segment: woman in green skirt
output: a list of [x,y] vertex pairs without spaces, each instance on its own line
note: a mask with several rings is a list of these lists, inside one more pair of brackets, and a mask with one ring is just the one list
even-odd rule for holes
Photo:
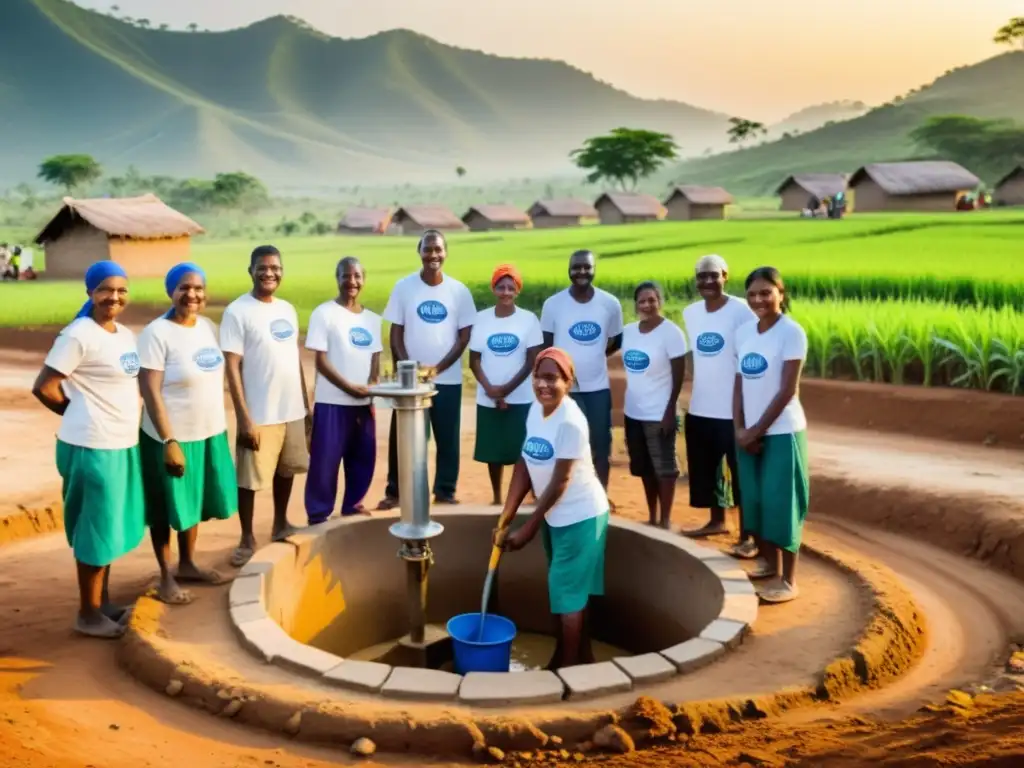
[[801,326],[785,314],[788,306],[783,281],[777,269],[763,266],[750,274],[746,281],[747,301],[759,320],[739,328],[736,338],[738,365],[733,400],[739,486],[744,505],[744,524],[754,536],[761,554],[749,578],[767,582],[758,594],[767,603],[785,603],[797,597],[796,571],[803,527],[809,507],[809,485],[806,419],[798,394],[800,377],[807,351],[807,336]]
[[517,464],[525,436],[526,422],[533,396],[528,379],[535,359],[544,342],[539,320],[534,313],[517,307],[515,301],[523,286],[521,276],[514,266],[505,264],[497,267],[492,275],[491,286],[497,305],[477,313],[469,344],[471,369],[477,380],[477,421],[474,460],[488,464],[494,505],[500,505],[503,467]]
[[126,611],[111,604],[108,589],[111,563],[140,544],[145,530],[142,481],[138,446],[139,414],[139,358],[134,333],[116,321],[128,302],[128,280],[123,268],[111,261],[95,262],[84,275],[88,299],[74,320],[58,334],[33,387],[33,395],[50,410],[62,417],[56,444],[56,464],[63,481],[63,509],[66,537],[75,555],[81,605],[74,629],[87,636],[114,639],[124,634]]
[[576,375],[571,358],[560,348],[547,348],[537,355],[532,379],[536,401],[531,405],[527,422],[527,435],[512,477],[502,517],[511,520],[531,488],[537,497],[536,507],[524,525],[506,537],[504,528],[495,532],[495,542],[508,552],[523,548],[541,531],[549,566],[548,583],[550,609],[557,619],[557,645],[548,669],[594,662],[587,617],[590,597],[604,595],[604,560],[610,502],[596,473],[591,454],[588,422],[579,406],[567,395]]
[[[237,481],[227,438],[224,399],[224,357],[219,346],[216,326],[201,314],[206,302],[205,276],[201,268],[190,262],[174,266],[165,277],[165,289],[172,302],[171,310],[145,327],[139,339],[142,394],[145,406],[139,443],[147,502],[147,519],[160,572],[157,598],[168,604],[180,605],[192,602],[193,595],[179,586],[179,582],[219,584],[226,580],[219,572],[199,568],[194,559],[199,522],[232,517],[237,510]],[[171,529],[177,532],[179,563],[175,575],[169,569]]]

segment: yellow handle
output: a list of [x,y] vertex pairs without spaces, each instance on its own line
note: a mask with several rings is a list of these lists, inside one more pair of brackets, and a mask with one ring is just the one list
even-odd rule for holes
[[497,567],[503,550],[499,547],[495,546],[492,549],[491,555],[488,566],[488,570],[495,570]]

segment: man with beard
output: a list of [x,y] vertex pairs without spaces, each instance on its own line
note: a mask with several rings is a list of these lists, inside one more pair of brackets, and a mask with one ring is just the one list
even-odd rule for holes
[[621,348],[623,329],[623,314],[621,305],[613,295],[594,286],[596,256],[590,251],[582,250],[572,253],[569,262],[570,287],[546,299],[543,305],[541,323],[545,348],[554,346],[567,352],[574,362],[576,378],[570,393],[586,417],[589,427],[590,446],[596,473],[606,491],[608,486],[612,440],[611,424],[612,404],[607,358]]
[[220,343],[225,356],[227,380],[237,420],[236,456],[241,537],[230,564],[241,568],[252,556],[257,546],[253,532],[254,498],[257,491],[272,485],[274,509],[272,537],[275,541],[284,539],[294,531],[286,517],[295,474],[306,473],[309,461],[308,442],[311,425],[308,396],[299,354],[297,314],[292,304],[274,296],[283,278],[282,257],[276,246],[264,245],[256,248],[251,255],[249,271],[253,286],[252,291],[238,298],[227,307],[221,320]]

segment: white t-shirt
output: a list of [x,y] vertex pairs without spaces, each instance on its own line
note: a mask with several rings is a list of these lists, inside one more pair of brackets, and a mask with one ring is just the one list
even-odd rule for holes
[[563,495],[545,515],[546,522],[553,527],[564,527],[606,513],[609,509],[608,499],[594,469],[590,451],[588,422],[579,407],[570,397],[565,397],[560,406],[545,419],[542,405],[534,400],[528,416],[526,436],[522,451],[535,495],[539,498],[550,483],[557,459],[574,459],[569,483]]
[[[219,346],[216,325],[206,317],[198,317],[194,326],[188,327],[162,317],[148,324],[140,335],[138,345],[141,367],[164,372],[161,393],[174,438],[182,442],[204,440],[226,431],[224,400],[224,358]],[[157,440],[161,439],[147,411],[144,407],[142,429],[147,435]]]
[[62,418],[57,437],[65,443],[86,448],[120,450],[138,445],[141,408],[138,381],[140,363],[135,334],[122,324],[116,324],[116,333],[109,333],[88,316],[75,320],[61,331],[46,358],[44,365],[67,376],[63,386],[70,402]]
[[[543,346],[543,338],[539,320],[533,312],[518,307],[510,317],[497,318],[494,307],[478,311],[472,330],[469,349],[480,354],[482,370],[492,385],[500,386],[510,381],[526,362],[528,348]],[[534,399],[530,375],[505,399],[508,404],[530,404]],[[482,386],[477,384],[476,403],[486,407],[494,407],[494,401],[486,395]]]
[[[737,369],[742,377],[742,393],[745,422],[747,429],[757,423],[781,388],[784,361],[805,360],[807,351],[807,337],[803,327],[784,314],[769,330],[762,334],[758,332],[756,323],[745,325],[738,331],[736,339],[739,361]],[[807,425],[805,414],[798,396],[794,396],[777,419],[767,430],[766,435],[791,434],[805,430]]]
[[640,421],[660,422],[665,412],[672,390],[672,360],[685,356],[687,349],[686,339],[681,329],[668,319],[664,319],[657,327],[647,333],[641,333],[638,321],[625,326],[623,337],[623,362],[626,375],[626,385],[624,409],[625,416]]
[[307,413],[303,396],[298,343],[298,320],[295,308],[288,302],[274,297],[271,302],[263,302],[246,293],[228,305],[222,317],[220,329],[220,345],[223,352],[242,355],[242,383],[247,406],[251,419],[256,426],[281,424],[303,419]]
[[[472,326],[477,313],[471,293],[463,283],[447,275],[438,286],[431,286],[425,283],[418,272],[397,281],[382,317],[390,323],[403,326],[405,346],[410,357],[422,366],[434,366],[442,360],[456,342],[459,330]],[[433,380],[438,384],[462,384],[461,362],[457,361]]]
[[708,312],[703,299],[686,307],[683,312],[683,319],[692,354],[693,380],[688,412],[695,416],[718,419],[732,419],[732,400],[737,366],[736,331],[747,323],[756,322],[756,316],[744,300],[729,295],[727,302],[715,312]]
[[[346,381],[363,386],[369,383],[373,353],[382,352],[382,320],[379,315],[365,308],[357,314],[341,306],[332,300],[319,305],[313,312],[308,325],[305,345],[307,349],[326,353],[328,362]],[[368,405],[372,398],[355,398],[334,385],[321,374],[317,372],[314,396],[314,402],[339,405]]]
[[608,292],[595,288],[593,297],[586,304],[576,301],[567,288],[544,301],[541,317],[542,332],[553,333],[555,345],[568,353],[574,362],[579,392],[590,392],[608,389],[610,385],[609,381],[606,352],[608,340],[623,332],[623,314],[621,305],[617,299]]

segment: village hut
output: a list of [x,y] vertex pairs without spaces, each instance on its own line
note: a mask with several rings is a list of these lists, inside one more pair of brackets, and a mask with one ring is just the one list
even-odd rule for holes
[[723,188],[691,185],[676,185],[663,203],[666,210],[666,219],[677,221],[720,219],[725,219],[725,206],[734,203],[733,197]]
[[373,234],[377,235],[386,234],[395,229],[391,227],[392,217],[392,208],[349,207],[337,227],[337,234]]
[[847,175],[839,173],[803,173],[788,176],[777,188],[775,194],[780,197],[780,210],[785,211],[800,212],[809,207],[808,204],[812,197],[819,201],[845,191],[847,186]]
[[110,259],[120,264],[132,278],[164,277],[169,268],[190,258],[191,236],[205,232],[201,226],[183,214],[169,207],[153,194],[146,195],[130,198],[63,199],[63,206],[35,238],[35,243],[43,247],[45,256],[45,275],[49,278],[80,278],[94,261]]
[[581,200],[569,198],[539,200],[534,203],[527,212],[532,222],[534,228],[550,228],[580,226],[583,219],[598,219],[598,213],[594,206],[587,202]]
[[507,230],[521,229],[530,226],[530,218],[526,213],[512,205],[500,204],[484,204],[470,207],[468,211],[462,216],[462,222],[472,231]]
[[858,212],[906,212],[955,211],[957,201],[962,195],[975,189],[980,183],[979,178],[955,162],[947,161],[909,161],[901,162],[868,164],[858,169],[849,179],[848,186],[853,195],[854,210]]
[[602,224],[624,224],[657,221],[664,216],[665,210],[660,201],[655,197],[647,194],[618,192],[605,192],[593,203]]
[[1018,165],[999,181],[995,187],[993,198],[996,205],[1007,206],[1024,206],[1024,165]]
[[433,204],[402,206],[392,215],[392,222],[401,234],[410,235],[420,235],[424,230],[433,229],[444,231],[462,231],[467,228],[458,217],[446,206]]

